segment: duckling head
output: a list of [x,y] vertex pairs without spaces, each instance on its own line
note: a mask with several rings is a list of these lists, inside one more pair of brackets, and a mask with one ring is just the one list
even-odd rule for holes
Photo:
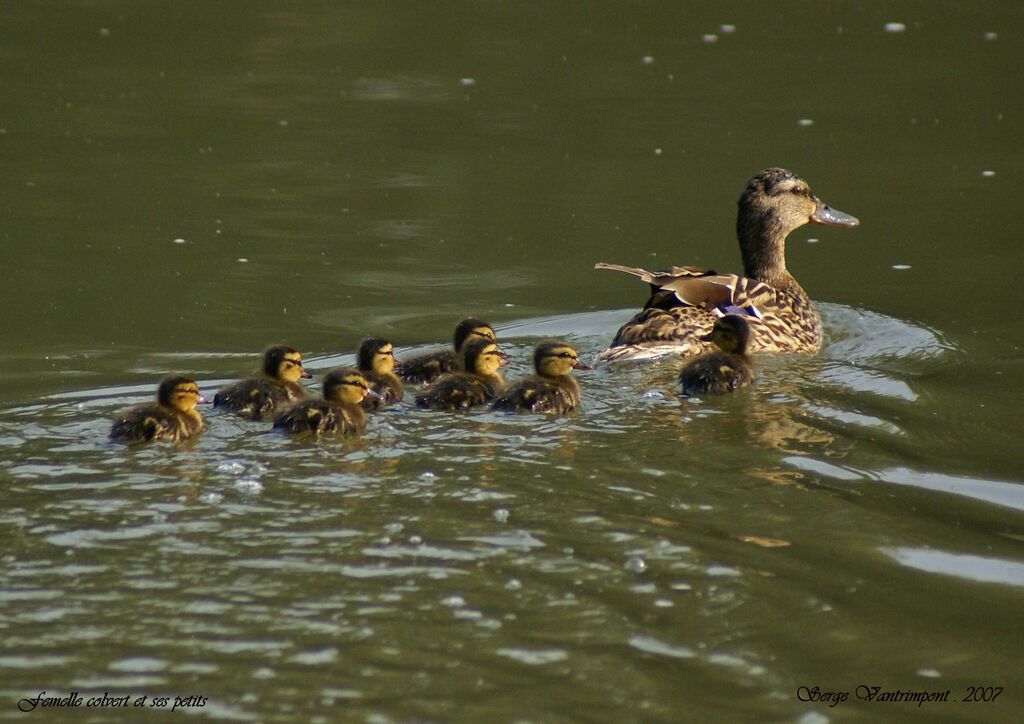
[[727,315],[717,320],[711,332],[701,337],[702,341],[711,341],[723,351],[730,354],[745,354],[751,337],[750,326],[746,318],[740,315]]
[[580,361],[577,353],[572,347],[561,341],[551,340],[540,343],[535,350],[534,359],[535,369],[539,375],[547,377],[557,377],[569,374],[572,369],[583,370],[593,369]]
[[493,376],[499,368],[507,364],[507,354],[492,340],[484,338],[475,338],[467,341],[463,349],[464,367],[466,371],[485,376]]
[[313,376],[303,369],[301,353],[286,345],[274,345],[266,349],[263,354],[264,373],[269,377],[286,382],[296,382],[301,378],[309,378]]
[[750,179],[738,202],[737,232],[746,275],[770,283],[777,281],[773,277],[785,272],[784,242],[790,232],[808,223],[845,227],[857,226],[860,222],[857,218],[830,207],[813,194],[807,182],[789,170],[774,167],[765,169]]
[[460,321],[455,329],[454,336],[454,347],[456,351],[461,351],[467,340],[472,339],[486,339],[492,341],[496,341],[496,336],[494,330],[488,323],[477,318],[469,317]]
[[158,387],[158,401],[160,405],[171,407],[181,412],[188,413],[192,412],[198,403],[203,403],[207,401],[200,395],[198,387],[194,380],[178,375],[173,375],[165,378]]
[[323,380],[323,398],[330,401],[353,405],[358,405],[371,392],[367,380],[357,369],[349,368],[337,368],[327,373]]
[[360,371],[372,372],[379,375],[390,375],[396,367],[393,344],[386,339],[370,337],[363,340],[360,345],[357,352],[357,365]]

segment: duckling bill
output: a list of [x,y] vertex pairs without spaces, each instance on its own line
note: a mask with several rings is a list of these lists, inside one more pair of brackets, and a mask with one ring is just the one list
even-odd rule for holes
[[367,395],[373,395],[367,380],[356,368],[336,368],[325,375],[323,381],[323,399],[303,400],[278,414],[273,421],[273,428],[292,434],[309,434],[316,436],[327,434],[346,435],[363,433],[365,426],[365,414],[360,404]]
[[376,396],[368,395],[361,403],[365,410],[374,410],[380,406],[400,401],[403,396],[403,385],[395,373],[397,366],[392,342],[384,339],[371,337],[363,340],[357,351],[357,367],[366,379]]
[[469,317],[460,321],[454,331],[453,348],[421,355],[402,361],[398,374],[406,383],[415,384],[431,383],[442,375],[463,370],[463,347],[468,340],[481,339],[496,341],[496,335],[491,325],[477,318]]
[[467,341],[463,346],[463,360],[464,372],[451,372],[441,376],[416,395],[416,404],[419,408],[434,410],[461,410],[484,404],[492,400],[504,386],[505,382],[498,369],[506,364],[507,356],[494,341],[486,338],[475,338]]
[[297,380],[312,378],[311,374],[304,370],[301,355],[297,350],[285,345],[273,345],[264,351],[262,357],[262,374],[233,383],[219,390],[214,398],[214,405],[256,420],[265,419],[285,406],[308,397],[305,389]]
[[536,375],[525,378],[513,384],[502,392],[494,401],[491,409],[499,411],[565,414],[577,408],[580,403],[580,388],[570,370],[588,370],[593,369],[580,361],[577,353],[572,347],[561,341],[552,340],[540,343],[535,350],[534,361]]
[[157,393],[157,404],[142,405],[122,411],[112,425],[109,435],[111,440],[126,442],[136,442],[156,440],[182,441],[199,434],[204,428],[203,418],[195,408],[197,404],[207,402],[201,397],[197,384],[191,379],[178,375],[167,376],[160,384]]
[[726,315],[718,320],[710,333],[702,337],[702,341],[713,342],[719,349],[693,359],[684,366],[679,375],[683,396],[699,396],[729,392],[752,384],[755,378],[754,368],[747,353],[751,335],[749,322],[745,317],[738,315]]

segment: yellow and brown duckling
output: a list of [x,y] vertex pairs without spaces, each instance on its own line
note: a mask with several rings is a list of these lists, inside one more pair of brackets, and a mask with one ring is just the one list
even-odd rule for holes
[[464,372],[451,372],[441,376],[415,396],[417,407],[433,410],[460,410],[484,404],[492,400],[504,386],[505,382],[498,369],[506,364],[507,356],[492,339],[476,338],[467,341],[463,346],[463,362]]
[[396,368],[393,344],[387,340],[373,337],[362,340],[357,352],[357,367],[366,379],[377,396],[368,396],[361,402],[364,409],[373,410],[382,405],[400,401],[403,395],[403,384],[394,372]]
[[687,362],[679,374],[683,396],[699,396],[729,392],[739,388],[749,386],[755,379],[754,369],[747,351],[751,336],[750,325],[747,318],[739,315],[727,315],[717,320],[711,332],[703,337],[701,341],[709,341],[717,346],[718,350],[709,352]]
[[361,433],[365,428],[365,416],[361,403],[366,396],[376,394],[371,391],[367,380],[359,370],[352,368],[335,368],[325,375],[323,381],[323,398],[301,401],[280,413],[274,419],[273,428],[294,434],[308,433],[317,436],[324,434],[344,435]]
[[417,356],[402,362],[398,373],[402,380],[411,384],[420,384],[432,382],[444,374],[463,370],[463,346],[468,340],[481,339],[496,341],[495,332],[489,324],[477,318],[469,317],[460,321],[454,331],[453,348]]
[[165,378],[158,387],[157,404],[142,405],[122,411],[113,424],[109,434],[111,440],[126,442],[136,442],[158,440],[182,441],[199,434],[204,428],[203,418],[195,408],[198,403],[207,401],[200,396],[197,384],[191,379],[177,374]]
[[517,381],[504,390],[494,401],[492,409],[501,411],[563,414],[573,411],[580,403],[580,388],[571,371],[593,369],[581,362],[575,349],[561,341],[552,340],[543,342],[536,347],[534,357],[535,375]]
[[214,407],[221,407],[256,420],[267,418],[285,406],[308,397],[305,389],[298,380],[313,377],[303,369],[301,353],[286,345],[273,345],[263,352],[263,369],[262,374],[233,383],[221,389],[214,397]]
[[766,169],[751,178],[738,202],[737,233],[745,276],[723,275],[694,267],[676,267],[658,272],[612,264],[598,263],[595,268],[622,271],[638,277],[650,285],[652,293],[643,310],[620,328],[610,346],[597,356],[602,362],[653,358],[667,354],[697,355],[712,348],[706,337],[721,314],[740,313],[751,316],[751,351],[817,353],[821,344],[821,320],[807,293],[787,270],[785,259],[785,241],[790,232],[808,223],[845,227],[858,226],[858,219],[829,207],[812,193],[806,181],[790,171],[775,167]]

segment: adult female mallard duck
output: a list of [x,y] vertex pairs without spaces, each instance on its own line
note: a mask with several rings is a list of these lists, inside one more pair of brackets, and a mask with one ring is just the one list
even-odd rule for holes
[[308,397],[304,387],[297,381],[301,378],[312,378],[311,374],[304,370],[301,355],[293,348],[283,345],[276,345],[267,348],[263,353],[263,373],[234,383],[219,390],[214,397],[214,405],[258,420],[269,416],[283,406]]
[[575,409],[580,403],[580,391],[578,383],[570,373],[572,369],[583,370],[593,369],[580,361],[577,352],[570,346],[560,341],[544,341],[536,347],[534,357],[535,375],[520,380],[505,389],[494,401],[491,409],[504,411],[565,414]]
[[327,433],[340,435],[361,433],[365,428],[365,415],[360,404],[366,396],[376,394],[371,391],[367,380],[358,370],[351,368],[337,368],[328,372],[323,378],[323,399],[305,400],[294,405],[275,416],[273,428],[294,434],[309,433],[315,436]]
[[506,364],[507,356],[492,339],[480,338],[468,340],[463,347],[463,362],[464,372],[451,372],[441,376],[415,396],[417,407],[433,410],[460,410],[483,404],[492,400],[504,386],[504,379],[497,370]]
[[363,340],[357,351],[357,366],[370,385],[371,389],[377,396],[366,396],[362,402],[362,407],[367,410],[374,410],[382,405],[400,401],[403,395],[403,386],[401,381],[394,373],[396,366],[393,344],[386,339],[370,337]]
[[709,341],[717,345],[718,350],[706,353],[687,362],[679,374],[683,396],[698,396],[728,392],[750,385],[755,377],[754,369],[747,352],[751,335],[748,317],[733,314],[717,319],[711,333],[702,337],[700,341]]
[[207,401],[200,396],[197,384],[191,379],[178,375],[165,377],[158,387],[157,404],[143,405],[122,411],[113,424],[109,434],[110,439],[125,442],[134,442],[156,440],[182,441],[200,433],[204,428],[202,416],[195,409],[197,403]]
[[595,268],[622,271],[639,277],[651,285],[652,295],[641,312],[619,329],[611,345],[597,356],[599,361],[638,360],[672,353],[690,356],[710,350],[710,343],[703,340],[719,317],[733,312],[750,316],[752,351],[815,353],[821,346],[821,320],[808,295],[787,270],[785,260],[785,241],[790,231],[809,223],[846,227],[859,225],[858,219],[829,207],[812,193],[807,183],[788,169],[768,168],[753,176],[739,200],[737,231],[745,276],[723,275],[693,267],[677,267],[657,272],[600,262]]
[[430,383],[443,374],[462,370],[462,349],[467,340],[476,338],[496,341],[495,332],[489,324],[477,318],[470,317],[461,320],[455,328],[453,349],[424,354],[404,361],[400,364],[399,375],[405,382],[413,384]]

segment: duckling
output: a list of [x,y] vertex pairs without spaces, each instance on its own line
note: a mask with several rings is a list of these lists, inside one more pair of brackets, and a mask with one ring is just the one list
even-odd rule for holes
[[477,318],[470,317],[461,320],[455,329],[453,349],[424,354],[403,361],[400,366],[399,375],[406,383],[415,384],[432,382],[443,374],[462,370],[462,349],[467,339],[481,338],[496,341],[495,332],[489,324]]
[[207,402],[200,396],[197,384],[191,379],[178,375],[167,376],[160,384],[157,393],[157,404],[143,405],[121,411],[110,429],[109,438],[116,441],[131,442],[158,440],[182,441],[200,433],[204,428],[203,418],[195,408],[197,404]]
[[361,403],[366,396],[375,394],[370,389],[367,379],[355,368],[335,368],[325,375],[323,381],[323,398],[299,402],[274,417],[273,428],[294,434],[307,433],[317,436],[326,433],[341,435],[362,433],[365,428],[365,416]]
[[218,391],[214,397],[214,407],[222,407],[256,420],[264,419],[284,406],[308,397],[305,388],[297,381],[301,378],[308,379],[313,376],[304,370],[300,353],[291,347],[283,345],[273,345],[263,352],[263,373],[231,384]]
[[745,276],[723,275],[694,267],[674,267],[660,272],[599,262],[594,268],[621,271],[639,277],[651,286],[651,295],[643,310],[620,328],[610,346],[598,355],[599,362],[652,358],[671,353],[693,356],[713,348],[705,338],[721,315],[741,312],[751,317],[751,351],[817,353],[821,344],[821,320],[807,293],[787,270],[785,260],[785,241],[790,232],[808,223],[844,227],[858,226],[859,219],[829,207],[812,193],[806,181],[785,168],[767,168],[751,178],[738,202],[737,233]]
[[433,410],[460,410],[483,404],[493,399],[504,386],[505,382],[498,369],[506,364],[507,356],[493,340],[485,338],[469,339],[463,346],[463,366],[466,372],[450,372],[438,378],[425,389],[417,394],[415,399],[418,407]]
[[738,315],[726,315],[716,321],[712,331],[702,337],[700,341],[709,341],[717,345],[718,350],[706,353],[689,361],[681,370],[680,380],[683,396],[699,396],[727,392],[750,385],[756,376],[747,351],[751,336],[749,318]]
[[571,369],[584,370],[593,369],[580,361],[577,352],[563,341],[551,340],[540,343],[535,349],[534,364],[537,374],[518,381],[507,388],[494,401],[491,409],[503,411],[563,414],[573,411],[580,403],[580,391],[578,383],[570,373]]
[[400,401],[403,395],[403,384],[394,373],[396,366],[393,346],[390,341],[373,337],[362,340],[357,352],[357,367],[369,383],[371,388],[379,397],[368,396],[362,400],[363,409],[373,410],[384,404]]

